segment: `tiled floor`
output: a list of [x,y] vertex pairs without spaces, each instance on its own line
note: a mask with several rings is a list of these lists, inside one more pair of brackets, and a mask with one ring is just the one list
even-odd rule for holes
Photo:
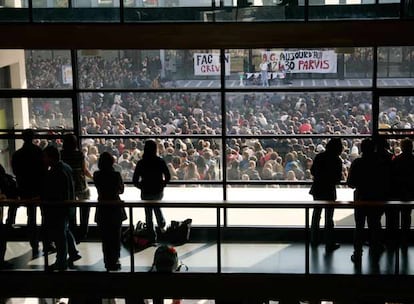
[[[222,273],[305,273],[305,246],[301,243],[227,243],[221,245],[221,257]],[[395,253],[384,251],[378,265],[371,265],[368,250],[364,251],[362,266],[360,270],[355,268],[350,259],[353,249],[352,244],[342,244],[341,248],[329,255],[325,253],[324,247],[320,246],[316,249],[310,249],[309,261],[310,265],[310,273],[352,274],[356,273],[369,274],[373,273],[392,274],[395,270]],[[188,266],[190,272],[217,272],[217,245],[213,243],[189,243],[176,247],[181,261]],[[43,256],[31,260],[31,251],[27,242],[9,242],[5,259],[12,264],[11,269],[20,270],[44,270],[45,260]],[[101,246],[100,242],[86,242],[77,246],[83,258],[75,262],[75,269],[69,271],[83,270],[88,271],[105,271],[102,258]],[[148,271],[151,267],[156,247],[150,247],[134,254],[134,271],[139,272]],[[400,273],[409,274],[414,274],[414,266],[410,262],[414,249],[410,248],[405,254],[399,254],[400,266]],[[129,272],[131,263],[129,251],[123,248],[121,255],[122,271]],[[49,264],[54,262],[54,254],[49,254]]]
[[[295,243],[288,244],[272,243],[265,244],[261,243],[229,243],[221,245],[221,251],[222,273],[296,273],[300,274],[305,272],[305,244]],[[371,265],[368,253],[364,252],[361,270],[356,269],[350,259],[353,249],[352,244],[343,244],[340,248],[330,255],[326,254],[323,246],[310,250],[309,260],[310,264],[310,273],[324,274],[328,273],[339,274],[353,274],[357,273],[368,274],[378,273],[383,274],[392,274],[395,270],[395,255],[390,252],[384,252],[378,265]],[[217,272],[217,245],[213,243],[190,243],[176,247],[179,254],[179,259],[188,266],[188,272]],[[9,242],[6,258],[13,265],[12,269],[40,271],[44,270],[44,256],[31,260],[31,250],[29,244],[25,242]],[[101,244],[97,242],[88,242],[79,244],[78,248],[83,258],[75,263],[75,269],[69,271],[83,270],[88,271],[104,271],[101,249]],[[134,254],[135,271],[138,272],[150,270],[156,247],[151,247]],[[0,304],[45,304],[68,303],[67,299],[12,298]],[[399,254],[401,273],[414,274],[414,267],[410,261],[414,252],[412,247],[406,254]],[[130,254],[124,247],[121,254],[122,271],[130,272]],[[181,304],[214,304],[214,300],[184,300]],[[104,300],[102,304],[125,304],[123,298],[113,300]],[[50,262],[54,261],[54,253],[48,256]],[[171,300],[165,300],[164,304],[171,304]],[[147,304],[152,304],[152,300],[148,300]],[[279,304],[275,302],[271,304]]]

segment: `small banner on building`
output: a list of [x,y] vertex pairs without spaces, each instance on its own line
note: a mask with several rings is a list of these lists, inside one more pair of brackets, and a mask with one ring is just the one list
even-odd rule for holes
[[[194,53],[194,76],[203,76],[220,75],[221,70],[220,67],[220,54],[216,53]],[[226,75],[230,75],[230,54],[225,54],[225,69]]]

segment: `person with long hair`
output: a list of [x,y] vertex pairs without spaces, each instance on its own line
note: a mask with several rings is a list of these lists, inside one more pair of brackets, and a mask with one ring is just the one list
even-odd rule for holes
[[[114,163],[114,157],[108,152],[103,152],[99,158],[98,166],[99,170],[94,173],[93,178],[98,194],[98,205],[95,219],[101,234],[105,268],[109,271],[119,270],[121,269],[121,265],[119,261],[121,246],[121,231],[122,221],[126,219],[126,215],[119,195],[124,192],[124,184],[121,176],[119,172],[115,171],[113,167]],[[119,201],[119,206],[114,204]]]
[[[133,177],[133,182],[135,186],[141,190],[141,200],[162,200],[165,186],[169,183],[171,176],[168,168],[164,160],[158,156],[156,142],[152,140],[147,140],[145,143],[143,156],[136,166]],[[160,207],[145,207],[145,211],[146,223],[150,242],[156,242],[156,233],[153,222],[153,212],[154,212],[159,229],[163,230],[166,225],[166,222]]]

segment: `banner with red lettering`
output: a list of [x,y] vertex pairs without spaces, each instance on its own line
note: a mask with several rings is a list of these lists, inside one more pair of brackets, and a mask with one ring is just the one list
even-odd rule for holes
[[337,55],[334,50],[297,50],[295,51],[270,51],[262,52],[262,58],[265,58],[270,64],[270,71],[288,71],[291,73],[337,73]]
[[[220,75],[220,53],[194,53],[194,75],[201,76]],[[225,54],[225,67],[226,75],[230,75],[230,54]]]

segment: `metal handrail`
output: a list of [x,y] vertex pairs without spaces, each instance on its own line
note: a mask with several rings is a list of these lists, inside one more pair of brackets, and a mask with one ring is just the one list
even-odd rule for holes
[[[132,234],[134,230],[133,213],[133,208],[154,207],[183,208],[212,208],[216,210],[216,219],[217,265],[217,273],[221,273],[221,232],[223,228],[221,224],[221,209],[232,209],[242,208],[267,209],[271,208],[282,209],[305,209],[305,274],[310,274],[310,229],[309,212],[311,208],[317,208],[352,209],[356,207],[379,208],[383,210],[390,208],[399,209],[408,208],[412,209],[414,206],[414,201],[324,201],[320,200],[312,201],[277,201],[273,200],[257,202],[234,200],[188,201],[167,200],[157,201],[127,200],[122,202],[122,206],[128,209],[129,218],[129,226],[131,234],[131,243],[129,247],[131,258],[131,273],[135,273],[134,250]],[[46,202],[39,199],[29,200],[4,199],[0,201],[0,206],[8,206],[14,204],[20,206],[37,206],[39,207],[51,205],[70,206],[75,207],[89,205],[90,207],[120,205],[119,201],[77,200],[73,200],[54,202]],[[399,249],[396,247],[395,274],[399,274]],[[48,262],[47,255],[45,255],[45,270],[48,268]]]

